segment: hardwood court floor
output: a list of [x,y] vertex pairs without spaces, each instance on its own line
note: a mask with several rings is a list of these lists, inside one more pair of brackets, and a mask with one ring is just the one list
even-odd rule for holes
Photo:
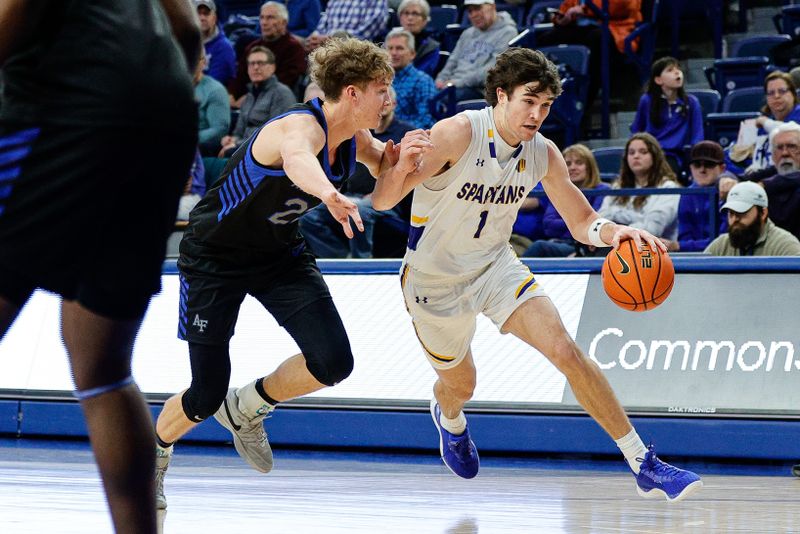
[[[485,458],[478,478],[467,482],[451,474],[432,456],[375,455],[366,453],[305,452],[276,451],[276,468],[270,475],[260,475],[246,466],[231,448],[178,446],[165,483],[169,507],[164,530],[165,534],[191,534],[254,532],[274,534],[335,533],[479,534],[502,533],[777,533],[800,532],[800,479],[791,478],[786,469],[758,470],[772,475],[724,475],[698,469],[704,475],[705,487],[689,500],[675,504],[638,498],[631,476],[614,464],[584,461],[509,459]],[[24,446],[13,440],[0,440],[0,534],[83,533],[112,532],[90,451],[85,443],[28,442]]]

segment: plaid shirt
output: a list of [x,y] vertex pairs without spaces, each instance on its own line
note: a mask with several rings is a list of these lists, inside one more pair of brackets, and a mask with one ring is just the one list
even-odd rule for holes
[[400,119],[409,122],[418,128],[429,128],[435,123],[429,108],[430,100],[438,93],[433,79],[427,74],[415,68],[412,63],[395,73],[393,85],[397,95],[397,105],[395,111],[396,116]]
[[382,36],[385,32],[388,16],[387,0],[330,0],[325,11],[322,15],[315,31],[319,34],[326,35],[338,30],[344,30],[355,37],[367,40],[373,40]]

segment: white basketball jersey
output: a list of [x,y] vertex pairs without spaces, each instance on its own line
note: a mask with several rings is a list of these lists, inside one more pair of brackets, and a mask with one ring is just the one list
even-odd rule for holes
[[548,170],[548,152],[545,138],[537,132],[531,142],[523,142],[514,151],[510,160],[502,167],[496,158],[495,141],[495,129],[492,107],[481,110],[472,110],[463,112],[470,120],[472,133],[470,145],[458,162],[445,172],[416,187],[413,199],[411,225],[405,263],[416,270],[433,275],[461,276],[481,271],[508,247],[513,225],[522,202]]

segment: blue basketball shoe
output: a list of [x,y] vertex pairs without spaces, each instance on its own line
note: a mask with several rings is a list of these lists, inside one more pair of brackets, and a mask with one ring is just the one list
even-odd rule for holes
[[663,498],[671,502],[678,502],[701,488],[703,484],[699,476],[691,471],[680,469],[658,459],[654,450],[654,446],[650,444],[649,449],[641,463],[639,473],[636,477],[637,491],[640,496],[650,499]]
[[431,414],[440,436],[440,454],[445,464],[451,472],[462,478],[471,479],[477,475],[480,463],[478,452],[470,436],[468,428],[460,435],[454,435],[450,433],[440,425],[441,410],[435,398],[431,400],[430,409]]

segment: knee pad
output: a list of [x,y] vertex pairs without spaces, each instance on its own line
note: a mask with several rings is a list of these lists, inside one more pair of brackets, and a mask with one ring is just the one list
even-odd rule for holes
[[182,407],[187,418],[195,422],[201,422],[214,414],[222,403],[227,393],[230,376],[230,361],[227,346],[216,346],[190,343],[189,348],[192,373],[192,381],[190,386],[181,398]]
[[304,352],[307,368],[317,381],[328,386],[333,386],[345,379],[351,374],[354,366],[354,361],[349,342],[345,337],[344,343],[332,343],[328,346],[324,348],[320,348],[308,353]]

